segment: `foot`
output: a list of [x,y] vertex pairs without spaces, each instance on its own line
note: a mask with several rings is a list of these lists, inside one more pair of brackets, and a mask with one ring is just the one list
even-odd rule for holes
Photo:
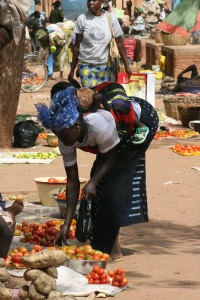
[[136,132],[134,136],[133,137],[132,143],[135,144],[139,144],[143,143],[146,139],[149,132],[149,128],[146,126],[139,128],[136,129]]
[[5,211],[11,212],[14,216],[16,216],[21,213],[24,207],[24,204],[22,200],[17,200],[12,204],[13,205],[5,209]]
[[123,256],[121,252],[119,244],[118,243],[114,245],[112,251],[110,255],[110,261],[115,261],[124,259],[123,258]]

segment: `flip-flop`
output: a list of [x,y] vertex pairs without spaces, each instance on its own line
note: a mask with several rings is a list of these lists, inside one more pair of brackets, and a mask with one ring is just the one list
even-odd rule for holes
[[114,262],[123,261],[123,256],[120,257],[116,259],[113,259],[111,256],[110,259],[107,261],[110,262]]
[[147,136],[149,132],[149,128],[146,126],[145,126],[141,128],[137,128],[136,131],[136,132],[133,137],[132,143],[135,144],[139,144],[143,143],[146,139]]

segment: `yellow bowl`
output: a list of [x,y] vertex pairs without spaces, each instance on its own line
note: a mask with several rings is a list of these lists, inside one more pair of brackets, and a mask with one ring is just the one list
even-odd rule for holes
[[[56,183],[52,183],[48,182],[49,178],[54,178],[59,180],[62,181],[66,179],[66,177],[60,177],[52,176],[50,177],[45,177],[35,178],[34,180],[36,183],[37,189],[41,204],[45,206],[56,206],[58,205],[54,199],[53,200],[53,195],[58,193],[60,189],[65,189],[66,187],[66,183],[60,182]],[[80,188],[81,190],[88,180],[84,178],[80,178]]]
[[51,147],[57,147],[58,145],[58,137],[53,133],[48,133],[47,136],[47,144]]

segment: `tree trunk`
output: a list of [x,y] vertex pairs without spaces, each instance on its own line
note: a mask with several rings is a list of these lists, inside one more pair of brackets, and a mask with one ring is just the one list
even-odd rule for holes
[[24,50],[25,29],[23,30],[21,39],[18,45],[16,47],[13,38],[10,43],[5,46],[0,52],[0,148],[12,148],[13,135],[13,131],[19,98],[21,85]]

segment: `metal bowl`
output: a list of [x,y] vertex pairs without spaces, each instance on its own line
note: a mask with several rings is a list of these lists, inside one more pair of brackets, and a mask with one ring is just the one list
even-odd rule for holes
[[105,269],[107,265],[107,261],[105,260],[85,260],[71,259],[67,259],[65,265],[70,268],[79,273],[83,275],[85,275],[91,272],[94,265],[97,265],[102,268]]

